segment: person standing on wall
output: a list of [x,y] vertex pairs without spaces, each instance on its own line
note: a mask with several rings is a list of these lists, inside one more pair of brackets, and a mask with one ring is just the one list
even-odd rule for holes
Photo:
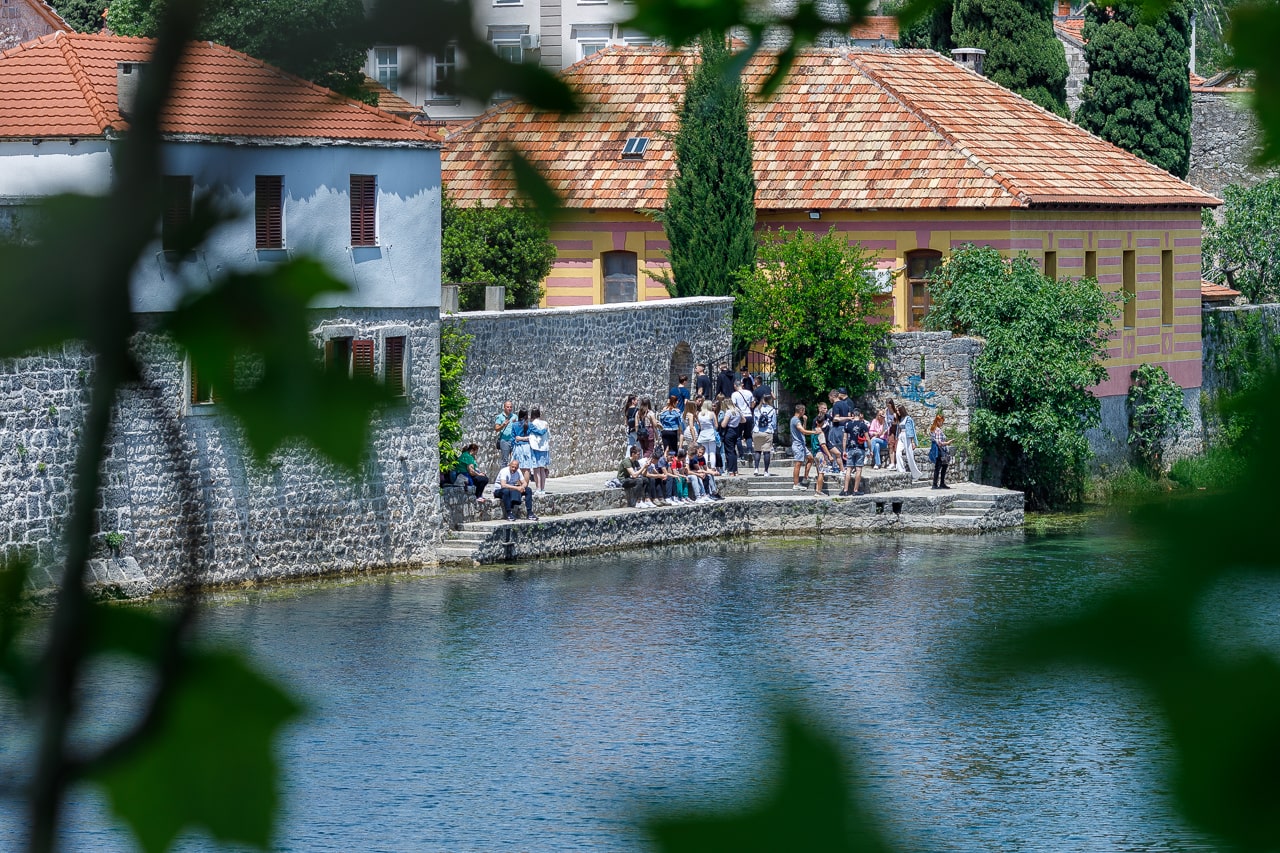
[[549,471],[549,453],[550,449],[549,424],[542,417],[540,409],[535,407],[530,412],[531,421],[529,425],[529,444],[532,460],[532,479],[535,487],[534,496],[541,497],[545,495],[545,486]]
[[688,375],[681,375],[678,379],[678,384],[669,390],[669,396],[673,396],[677,399],[679,408],[683,411],[685,404],[692,397],[688,385]]
[[500,465],[504,466],[510,461],[513,450],[514,433],[517,419],[513,409],[513,402],[508,400],[503,403],[502,411],[495,418],[493,427],[497,438],[497,447],[500,457]]
[[761,403],[756,409],[753,421],[752,437],[754,456],[754,475],[761,476],[760,463],[763,458],[763,476],[775,476],[770,470],[774,433],[777,423],[777,417],[772,395],[766,394]]
[[929,458],[934,464],[932,489],[947,489],[951,488],[946,484],[946,474],[949,466],[951,453],[950,447],[951,441],[946,438],[943,428],[945,421],[944,417],[940,412],[934,419],[930,427],[931,446]]
[[713,383],[711,377],[706,374],[706,370],[703,365],[699,364],[695,366],[695,391],[697,395],[702,397],[705,402],[713,399]]
[[896,455],[896,469],[900,472],[906,473],[908,468],[904,466],[904,455],[908,465],[913,481],[924,478],[915,460],[915,452],[917,445],[917,430],[914,420],[909,414],[904,405],[900,404],[897,409],[899,433]]

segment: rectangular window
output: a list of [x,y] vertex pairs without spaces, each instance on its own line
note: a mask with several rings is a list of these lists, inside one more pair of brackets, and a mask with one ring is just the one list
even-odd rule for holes
[[374,341],[370,339],[353,339],[351,343],[351,377],[356,378],[366,378],[372,380],[374,376]]
[[940,252],[929,250],[916,250],[908,253],[905,259],[908,291],[908,330],[913,331],[920,330],[931,305],[931,299],[928,288],[928,277],[931,272],[941,266],[942,256]]
[[442,49],[441,53],[433,58],[432,71],[432,98],[437,99],[448,99],[454,96],[453,87],[457,70],[456,45],[447,45]]
[[257,175],[255,179],[255,244],[257,249],[278,249],[283,247],[283,200],[282,191],[283,177],[278,175]]
[[[213,384],[213,376],[207,371],[202,374],[197,368],[195,362],[188,359],[190,394],[189,400],[192,405],[201,406],[210,405],[222,402],[222,388]],[[230,376],[234,374],[235,364],[234,359],[229,359],[226,364],[226,375]]]
[[162,250],[169,251],[181,249],[181,234],[189,226],[192,216],[193,192],[193,180],[191,176],[179,176],[167,175],[162,177]]
[[596,40],[579,42],[580,54],[580,59],[584,59],[592,55],[605,49],[608,45],[608,41]]
[[1161,256],[1161,321],[1163,325],[1172,325],[1174,321],[1174,285],[1173,252],[1169,250],[1163,250]]
[[397,47],[377,47],[375,51],[375,64],[376,78],[379,83],[393,92],[398,93],[399,67]]
[[1057,251],[1048,251],[1044,253],[1044,276],[1052,280],[1057,280],[1058,276]]
[[517,64],[523,62],[523,50],[518,38],[514,40],[501,40],[495,39],[493,42],[493,47],[499,58],[505,61]]
[[405,377],[405,336],[392,336],[384,338],[384,367],[383,374],[385,386],[394,396],[405,396],[407,392]]
[[377,246],[376,215],[377,180],[375,175],[350,175],[350,213],[351,247],[368,247]]
[[1097,251],[1086,251],[1084,261],[1084,274],[1085,278],[1097,280]]
[[350,376],[352,337],[337,337],[325,340],[325,356],[324,365],[326,373],[335,373],[341,376]]
[[1123,324],[1126,329],[1132,329],[1136,327],[1136,254],[1134,250],[1125,250],[1123,254],[1122,267],[1122,294],[1125,300],[1123,310]]

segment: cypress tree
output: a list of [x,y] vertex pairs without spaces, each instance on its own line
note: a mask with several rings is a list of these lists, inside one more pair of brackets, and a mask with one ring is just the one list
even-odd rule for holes
[[1189,170],[1191,135],[1191,95],[1188,75],[1189,53],[1189,19],[1183,0],[1174,0],[1164,12],[1153,18],[1144,18],[1141,4],[1123,2],[1104,9],[1089,6],[1084,36],[1087,41],[1084,54],[1091,70],[1075,120],[1081,127],[1183,179]]
[[1055,36],[1052,23],[1052,0],[955,0],[952,25],[954,46],[985,49],[984,74],[994,81],[1064,118],[1069,115],[1066,100],[1066,82],[1068,71],[1063,45]]
[[722,35],[707,32],[699,38],[700,64],[689,77],[680,110],[680,127],[674,139],[676,174],[669,186],[665,208],[658,214],[669,241],[670,276],[660,276],[672,296],[729,295],[736,291],[735,272],[754,264],[756,243],[752,149],[748,132],[746,96],[738,74],[725,71],[731,57]]

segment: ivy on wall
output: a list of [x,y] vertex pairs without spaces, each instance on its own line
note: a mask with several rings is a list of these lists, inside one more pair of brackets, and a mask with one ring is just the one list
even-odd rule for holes
[[1203,336],[1205,344],[1207,375],[1206,388],[1201,397],[1202,417],[1208,438],[1214,443],[1229,446],[1236,444],[1254,425],[1249,410],[1232,404],[1232,400],[1256,391],[1270,375],[1280,368],[1280,312],[1269,312],[1265,309],[1227,311],[1209,311],[1204,314]]
[[467,403],[467,398],[463,389],[462,380],[467,361],[467,352],[474,338],[464,331],[460,322],[441,323],[439,456],[440,472],[445,473],[453,470],[459,457],[458,446],[463,436],[462,416]]

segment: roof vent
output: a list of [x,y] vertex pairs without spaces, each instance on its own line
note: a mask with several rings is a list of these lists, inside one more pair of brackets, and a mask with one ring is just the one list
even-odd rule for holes
[[978,48],[956,48],[951,51],[953,61],[981,76],[983,72],[983,64],[986,51]]
[[649,141],[649,137],[631,137],[626,141],[622,157],[625,159],[642,159],[647,148]]
[[119,113],[125,118],[131,120],[136,110],[139,89],[148,63],[140,62],[117,62],[117,101]]

